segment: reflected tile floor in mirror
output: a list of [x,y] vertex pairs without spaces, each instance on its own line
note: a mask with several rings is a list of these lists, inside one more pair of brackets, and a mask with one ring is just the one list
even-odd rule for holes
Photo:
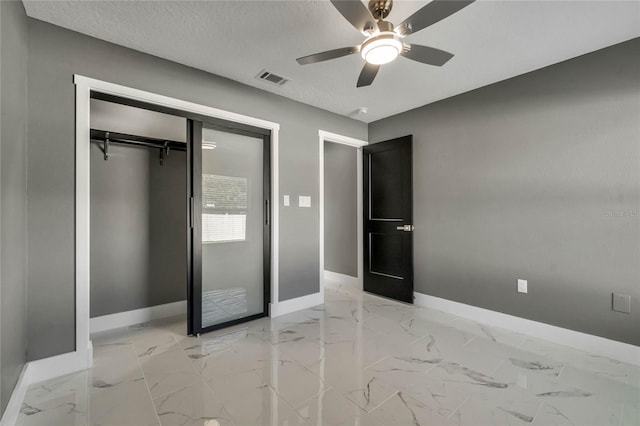
[[194,338],[186,336],[185,318],[163,320],[93,335],[94,365],[93,369],[30,386],[22,407],[18,425],[209,425],[502,425],[523,424],[546,425],[640,425],[640,368],[425,308],[411,306],[372,296],[334,283],[327,283],[325,305],[273,319],[266,318]]

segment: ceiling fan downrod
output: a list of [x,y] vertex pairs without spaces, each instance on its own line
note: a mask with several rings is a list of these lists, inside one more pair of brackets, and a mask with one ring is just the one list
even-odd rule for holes
[[388,16],[392,9],[393,5],[393,0],[370,0],[368,4],[368,8],[374,18],[379,21],[384,20]]

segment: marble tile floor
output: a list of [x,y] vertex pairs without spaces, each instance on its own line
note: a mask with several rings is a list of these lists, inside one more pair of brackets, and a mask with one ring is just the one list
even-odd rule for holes
[[266,318],[194,338],[186,336],[185,318],[168,319],[93,335],[94,365],[93,369],[30,386],[22,407],[18,425],[138,425],[240,425],[518,425],[640,425],[640,368],[432,310],[393,302],[332,283],[326,285],[326,305],[272,319]]

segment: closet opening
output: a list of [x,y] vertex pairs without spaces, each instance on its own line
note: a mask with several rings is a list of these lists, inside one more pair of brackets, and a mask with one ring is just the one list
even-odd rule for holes
[[167,316],[182,315],[187,319],[186,334],[195,335],[268,315],[271,291],[271,131],[177,109],[92,91],[90,97],[90,313],[91,333]]
[[362,237],[363,233],[362,150],[369,142],[321,130],[319,130],[319,150],[320,166],[319,171],[320,251],[321,292],[324,292],[324,285],[326,281],[349,286],[362,290],[363,268],[363,252]]

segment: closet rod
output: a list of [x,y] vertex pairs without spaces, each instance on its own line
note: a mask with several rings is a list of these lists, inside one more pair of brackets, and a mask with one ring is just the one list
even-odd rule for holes
[[186,151],[186,143],[177,141],[153,138],[139,136],[135,135],[112,132],[102,130],[92,129],[90,131],[90,137],[92,142],[104,142],[108,139],[109,143],[115,143],[126,144],[149,147],[163,149],[170,148],[171,150]]

